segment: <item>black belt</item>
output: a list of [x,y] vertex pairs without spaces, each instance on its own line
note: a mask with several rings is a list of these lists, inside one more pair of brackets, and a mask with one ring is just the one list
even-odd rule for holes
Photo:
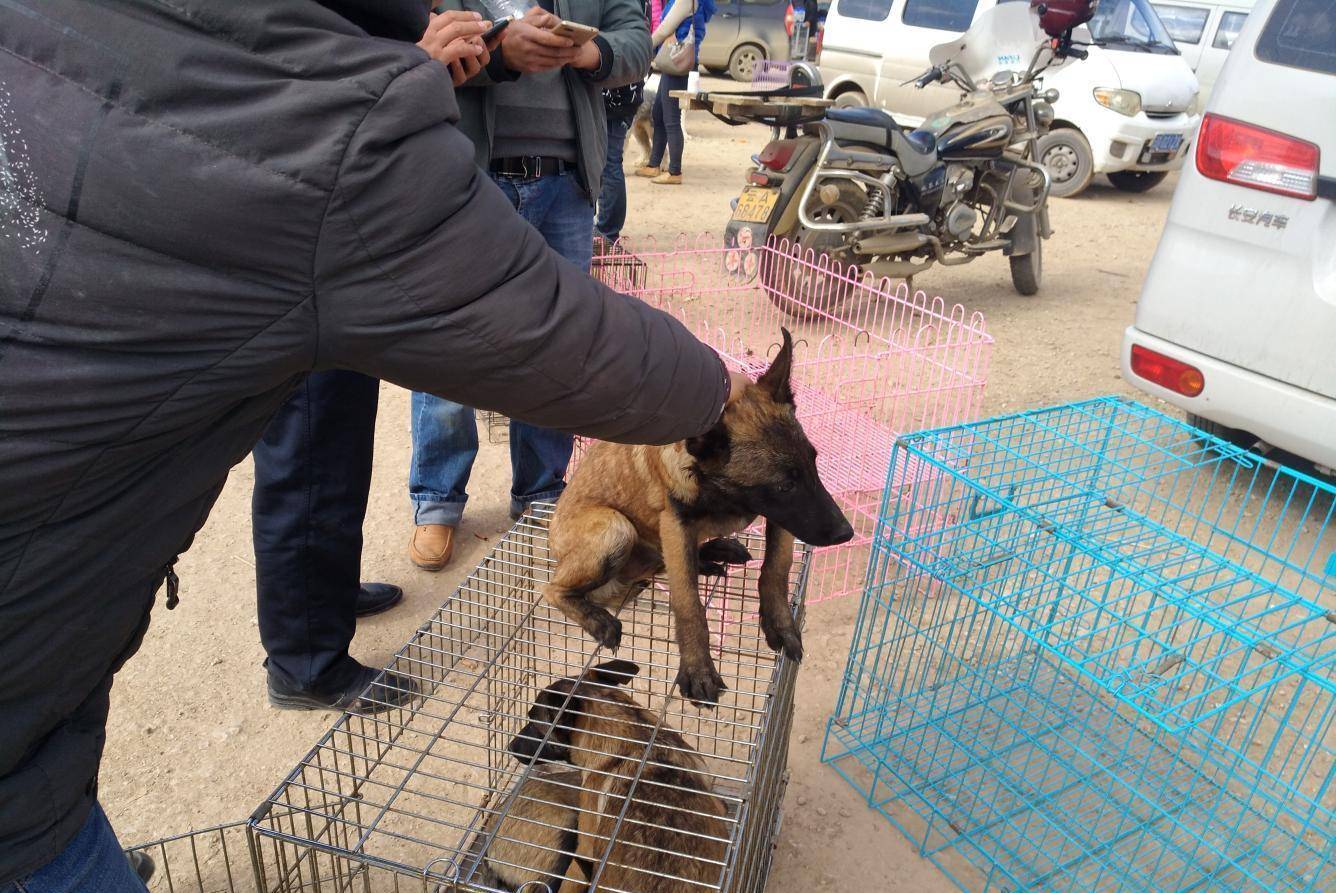
[[559,174],[576,169],[574,163],[557,158],[541,156],[515,156],[492,159],[489,166],[490,172],[503,176],[519,177],[526,179],[534,179],[539,177]]

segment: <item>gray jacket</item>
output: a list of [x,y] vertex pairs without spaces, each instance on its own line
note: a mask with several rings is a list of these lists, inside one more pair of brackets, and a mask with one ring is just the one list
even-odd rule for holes
[[[113,674],[137,649],[169,565],[201,526],[231,466],[244,458],[291,387],[314,369],[345,368],[542,425],[621,441],[666,442],[702,433],[715,423],[727,390],[720,360],[669,316],[607,290],[555,255],[475,165],[473,148],[455,126],[458,114],[447,70],[410,44],[370,38],[344,18],[308,0],[138,0],[7,0],[0,22],[0,348],[0,889],[53,858],[77,831],[93,801]],[[423,33],[426,4],[402,0],[419,17],[403,33]]]
[[[594,38],[603,54],[603,66],[597,71],[583,72],[567,67],[562,70],[575,120],[579,154],[579,172],[592,203],[599,194],[607,150],[606,114],[601,90],[637,82],[647,76],[652,58],[648,27],[641,0],[554,0],[554,14],[563,19],[600,28],[600,34]],[[498,52],[487,67],[459,90],[457,96],[460,112],[459,128],[474,142],[476,162],[485,170],[489,163],[495,123],[495,99],[491,87],[500,80],[511,80],[523,76],[506,70]],[[466,9],[489,15],[480,0],[447,0],[438,4],[437,9]]]

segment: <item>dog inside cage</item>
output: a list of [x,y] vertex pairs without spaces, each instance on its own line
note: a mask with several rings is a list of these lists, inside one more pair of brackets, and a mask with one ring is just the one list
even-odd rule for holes
[[[673,684],[677,655],[667,591],[659,580],[619,614],[625,631],[616,657],[607,653],[540,597],[555,564],[546,540],[551,507],[539,507],[523,518],[395,658],[389,670],[413,678],[423,694],[415,703],[373,715],[344,715],[263,806],[251,824],[259,837],[285,853],[289,864],[317,851],[354,866],[371,866],[434,888],[471,891],[658,893],[759,890],[763,888],[782,795],[796,665],[771,650],[748,615],[757,612],[757,561],[702,585],[713,657],[728,687],[715,710],[700,710],[679,697]],[[799,618],[808,552],[798,548],[789,579],[790,603]],[[744,544],[759,558],[765,553],[762,538],[743,533]],[[301,888],[270,884],[273,893]]]
[[630,661],[616,660],[595,666],[583,676],[560,679],[539,693],[525,724],[509,745],[509,751],[525,764],[566,763],[581,770],[575,861],[589,884],[613,888],[664,891],[685,890],[715,883],[728,841],[724,801],[715,795],[705,763],[683,737],[620,688],[640,671]]

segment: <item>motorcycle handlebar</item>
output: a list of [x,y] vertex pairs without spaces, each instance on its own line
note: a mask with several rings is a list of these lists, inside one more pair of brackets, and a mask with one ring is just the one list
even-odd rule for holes
[[939,67],[934,66],[914,81],[916,87],[921,89],[932,83],[941,80],[943,72]]

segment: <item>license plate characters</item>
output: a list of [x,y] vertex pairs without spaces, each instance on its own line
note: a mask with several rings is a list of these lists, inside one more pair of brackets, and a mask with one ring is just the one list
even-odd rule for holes
[[1180,147],[1183,141],[1183,136],[1180,134],[1159,134],[1154,137],[1151,144],[1151,152],[1176,152]]
[[779,190],[753,187],[746,187],[740,196],[733,214],[733,219],[742,222],[764,223],[768,221],[771,213],[777,202],[779,195]]

